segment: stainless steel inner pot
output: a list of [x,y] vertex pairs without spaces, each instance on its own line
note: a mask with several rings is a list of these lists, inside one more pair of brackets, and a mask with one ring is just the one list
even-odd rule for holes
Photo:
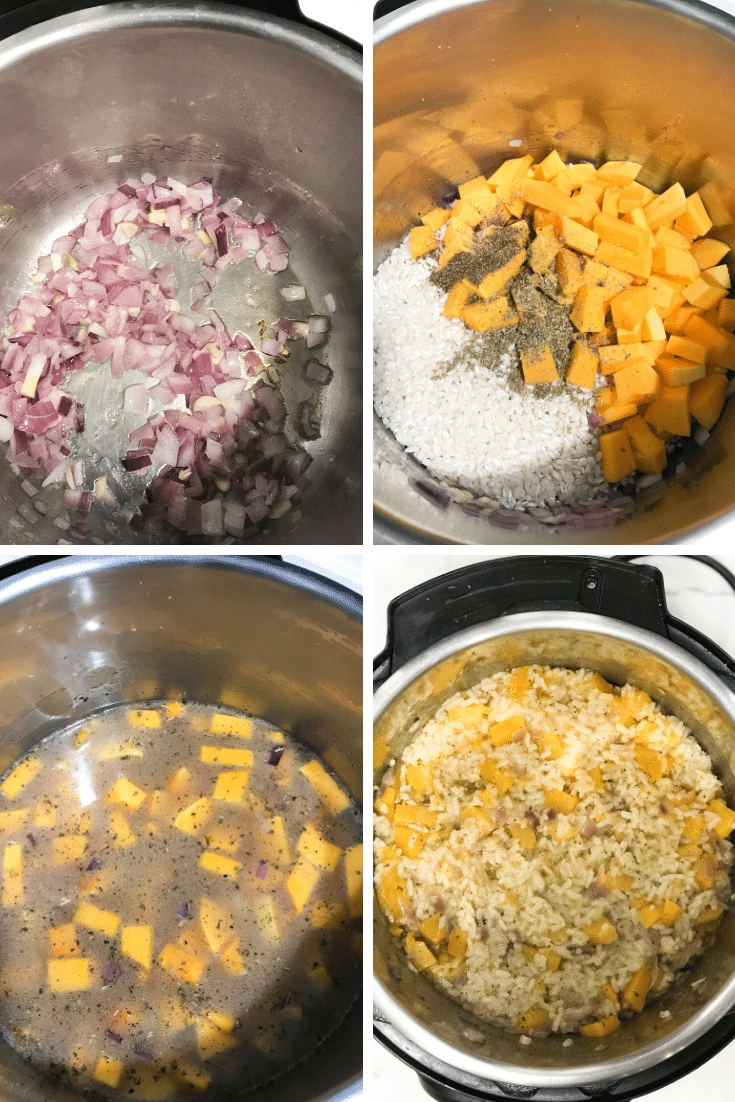
[[[0,583],[0,771],[43,736],[98,709],[118,703],[181,697],[242,709],[267,718],[313,748],[328,763],[359,802],[362,789],[362,637],[359,600],[339,587],[272,559],[141,555],[135,558],[73,556],[40,566]],[[260,1102],[334,1102],[362,1073],[361,1011],[358,1000],[341,1026],[307,1062],[256,1093]],[[0,1097],[9,1102],[70,1102],[79,1096],[48,1081],[3,1043],[0,1047]]]
[[[281,19],[213,2],[112,4],[53,19],[0,41],[0,131],[4,137],[0,170],[0,325],[55,239],[80,223],[91,200],[114,190],[125,178],[148,171],[192,183],[206,175],[223,199],[238,195],[251,215],[259,210],[279,224],[292,255],[286,273],[260,276],[251,261],[227,268],[211,299],[232,332],[256,330],[258,318],[289,314],[279,287],[297,281],[306,287],[311,313],[326,313],[324,296],[331,293],[337,303],[325,355],[335,377],[317,400],[321,408],[321,438],[305,446],[314,459],[308,476],[313,481],[297,517],[289,515],[271,526],[270,543],[361,543],[361,408],[362,86],[359,54],[322,33]],[[118,496],[129,502],[141,496],[144,480],[117,471],[133,425],[122,420],[122,390],[130,382],[98,371],[84,383],[87,426],[80,449],[89,477],[114,470]],[[59,533],[49,516],[18,526],[17,507],[28,500],[5,463],[0,463],[0,543],[56,543]],[[129,528],[125,510],[110,516],[94,509],[87,519],[92,535],[108,543],[147,542]],[[283,368],[283,393],[290,411],[287,429],[293,431],[298,404],[315,393],[300,377],[305,357],[299,348]],[[176,265],[183,307],[187,307],[197,265],[186,261]]]
[[[623,1024],[617,1032],[598,1041],[575,1036],[572,1047],[563,1048],[563,1035],[549,1036],[522,1047],[517,1036],[482,1022],[444,996],[426,978],[410,969],[376,901],[374,905],[374,1006],[393,1043],[400,1048],[404,1038],[420,1056],[428,1070],[437,1065],[477,1091],[484,1084],[502,1083],[522,1087],[571,1088],[593,1083],[600,1094],[607,1085],[650,1069],[692,1045],[735,1006],[735,912],[727,911],[716,943],[666,995]],[[648,692],[664,710],[685,722],[711,758],[729,801],[735,797],[735,695],[703,664],[681,648],[649,632],[606,617],[572,612],[536,612],[511,615],[455,634],[408,663],[388,679],[375,695],[374,757],[377,782],[387,762],[398,755],[420,727],[449,696],[498,671],[533,663],[597,670],[614,684],[630,683]]]
[[[735,158],[732,151],[735,53],[735,22],[728,15],[692,0],[508,0],[420,0],[377,21],[374,54],[374,256],[377,264],[448,186],[492,170],[507,157],[530,153],[537,157],[555,146],[564,159],[632,159],[644,165],[638,179],[659,191],[679,179],[688,192],[699,187],[714,222],[713,235],[732,245],[735,213]],[[551,536],[546,526],[532,523],[519,532],[465,514],[456,503],[443,512],[421,497],[411,484],[426,473],[376,417],[374,425],[374,484],[377,542],[632,544],[680,541],[716,531],[735,513],[735,404],[731,401],[713,435],[726,453],[693,489],[672,482],[659,502],[611,527],[590,530],[561,526]]]

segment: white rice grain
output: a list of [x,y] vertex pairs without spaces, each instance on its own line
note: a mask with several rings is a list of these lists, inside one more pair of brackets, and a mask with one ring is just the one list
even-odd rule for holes
[[446,296],[428,280],[436,261],[412,259],[406,240],[380,265],[374,283],[375,410],[400,443],[437,478],[478,495],[488,495],[506,508],[581,504],[606,498],[597,434],[588,424],[586,414],[567,389],[541,402],[530,393],[516,393],[478,360],[446,371],[440,370],[478,339],[460,320],[442,316]]

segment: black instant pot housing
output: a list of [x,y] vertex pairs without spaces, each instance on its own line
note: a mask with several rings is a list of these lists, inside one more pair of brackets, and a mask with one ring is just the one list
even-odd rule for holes
[[[389,606],[387,645],[374,661],[374,686],[375,690],[406,663],[440,641],[467,628],[515,613],[565,610],[602,615],[653,632],[693,655],[735,692],[735,661],[720,647],[690,625],[672,616],[667,608],[663,576],[657,568],[607,558],[550,555],[502,558],[468,566],[431,580],[395,598]],[[597,1086],[592,1083],[567,1088],[529,1087],[480,1079],[444,1063],[404,1038],[382,1017],[374,1013],[374,1036],[392,1053],[416,1072],[425,1091],[438,1102],[507,1102],[524,1099],[534,1102],[626,1102],[672,1083],[699,1067],[735,1038],[735,1010],[727,1014],[693,1046],[641,1073]]]

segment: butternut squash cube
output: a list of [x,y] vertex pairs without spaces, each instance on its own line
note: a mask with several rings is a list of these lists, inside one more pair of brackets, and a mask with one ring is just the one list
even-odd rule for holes
[[731,247],[720,241],[713,238],[704,238],[693,243],[691,247],[691,251],[701,269],[708,269],[718,264],[727,254]]
[[118,1086],[122,1077],[124,1069],[123,1061],[104,1055],[99,1056],[93,1075],[94,1079],[106,1085],[114,1088]]
[[466,954],[468,942],[467,937],[463,930],[459,926],[455,926],[451,932],[448,939],[447,948],[448,953],[455,959],[463,959]]
[[706,371],[704,363],[694,363],[676,356],[665,353],[656,359],[656,369],[664,383],[669,387],[678,387],[695,381],[704,378]]
[[231,1031],[222,1030],[215,1022],[208,1018],[200,1018],[197,1022],[196,1028],[198,1056],[203,1060],[210,1060],[235,1046],[236,1040],[231,1035]]
[[332,844],[321,837],[313,823],[306,823],[297,843],[297,851],[311,862],[315,867],[331,871],[335,869],[341,856],[341,847]]
[[350,802],[349,797],[331,777],[316,758],[301,767],[300,772],[306,777],[329,812],[333,815],[337,815],[348,807]]
[[676,334],[672,334],[668,339],[666,351],[673,356],[679,357],[694,363],[703,364],[707,361],[708,348],[705,344],[695,341],[690,338]]
[[[474,196],[487,196],[492,194],[491,190],[484,176],[479,175],[464,183],[459,185],[458,189],[460,198],[469,200],[474,203]],[[437,208],[440,212],[442,208]]]
[[559,154],[556,149],[552,149],[550,153],[536,166],[535,173],[536,178],[547,181],[551,181],[557,175],[561,172],[565,171],[566,167]]
[[652,783],[657,783],[664,775],[667,772],[665,758],[658,752],[644,745],[636,745],[634,751],[634,755],[639,766]]
[[654,397],[660,387],[660,380],[656,371],[642,360],[637,360],[615,373],[615,382],[618,398],[620,402],[638,405]]
[[320,872],[308,859],[302,856],[296,862],[286,882],[286,888],[292,900],[297,914],[302,912],[320,877]]
[[652,271],[669,277],[677,281],[690,282],[697,278],[699,274],[699,265],[690,251],[666,246],[658,246],[653,249]]
[[235,770],[237,771],[222,772],[218,774],[212,798],[219,801],[230,802],[238,804],[242,803],[249,782],[250,770]]
[[653,258],[651,246],[643,248],[638,252],[633,252],[620,246],[601,240],[595,255],[597,261],[615,268],[640,278],[647,279],[651,275]]
[[467,304],[472,293],[471,289],[466,281],[462,280],[453,285],[449,292],[442,312],[444,316],[451,318],[460,318],[464,309]]
[[717,305],[719,301],[727,296],[727,289],[715,280],[709,278],[709,270],[706,270],[692,282],[682,288],[682,294],[689,303],[707,310]]
[[382,910],[391,922],[396,923],[404,921],[403,914],[403,903],[408,906],[410,902],[405,879],[400,876],[395,866],[382,870],[376,888],[376,893]]
[[200,760],[205,763],[210,763],[252,768],[253,757],[252,750],[227,747],[220,747],[203,745],[200,749]]
[[728,808],[724,801],[720,799],[716,799],[711,802],[708,809],[711,812],[719,816],[719,820],[714,829],[717,836],[721,839],[727,838],[735,827],[735,811]]
[[488,731],[488,736],[496,747],[499,747],[510,743],[515,735],[525,727],[525,718],[520,715],[515,715],[507,718],[493,725]]
[[231,914],[217,902],[203,895],[200,900],[199,913],[199,924],[205,940],[212,953],[216,955],[233,937],[233,919]]
[[713,224],[707,212],[699,192],[695,192],[686,198],[685,209],[676,219],[678,226],[674,227],[693,237],[702,237],[711,229]]
[[636,254],[650,246],[650,232],[603,212],[595,217],[593,224],[594,229],[600,240],[623,248]]
[[491,299],[503,289],[511,279],[515,277],[521,269],[526,258],[526,249],[520,249],[517,253],[498,269],[485,275],[477,288],[477,293],[485,300]]
[[644,418],[657,432],[687,436],[691,434],[691,425],[688,405],[689,399],[689,385],[663,386],[657,396],[645,412]]
[[363,844],[359,843],[358,845],[349,845],[345,851],[345,878],[347,882],[347,897],[349,901],[349,914],[357,918],[363,913]]
[[124,816],[120,811],[112,810],[108,817],[108,828],[113,835],[113,847],[117,849],[124,849],[137,843],[137,838]]
[[167,943],[157,959],[157,964],[165,971],[181,982],[189,983],[193,985],[197,984],[206,965],[205,961],[196,957],[181,946],[175,943]]
[[640,416],[636,416],[627,420],[623,427],[629,437],[637,469],[647,473],[661,473],[666,465],[666,450],[663,441],[654,433]]
[[602,458],[603,476],[607,482],[616,483],[635,470],[635,462],[629,440],[624,428],[599,435],[599,442]]
[[622,994],[622,1001],[635,1012],[640,1012],[644,1007],[646,997],[650,988],[653,972],[652,964],[648,961],[633,975],[624,988]]
[[439,250],[440,244],[437,240],[434,232],[430,226],[423,225],[411,229],[409,239],[409,243],[411,256],[415,259],[423,256],[433,251]]
[[583,261],[577,254],[567,249],[561,249],[555,258],[556,270],[560,288],[564,294],[572,298],[574,297],[582,285],[583,275]]
[[579,222],[563,215],[560,219],[561,223],[561,236],[564,241],[571,249],[589,256],[594,256],[599,243],[599,235],[595,230],[587,228]]
[[431,793],[434,791],[433,773],[432,774],[431,766],[423,763],[405,765],[404,770],[405,780],[411,787],[413,791],[417,796],[422,797]]
[[630,287],[623,290],[610,301],[610,308],[615,326],[620,329],[633,329],[641,325],[646,315],[654,306],[654,293],[649,287]]
[[78,940],[76,926],[73,922],[49,928],[48,934],[49,940],[49,948],[51,955],[54,959],[60,959],[80,956],[81,952]]
[[548,808],[553,808],[564,814],[570,814],[576,807],[579,801],[579,797],[561,790],[549,789],[544,794],[544,806]]
[[604,328],[606,308],[606,296],[604,288],[591,285],[583,285],[577,293],[570,316],[571,320],[580,332],[594,333]]
[[54,867],[80,860],[86,851],[87,839],[85,835],[63,835],[53,839],[52,848],[52,859]]
[[275,904],[272,896],[268,895],[258,899],[255,912],[256,922],[266,940],[273,944],[282,939],[282,932],[276,911]]
[[[15,830],[24,824],[27,820],[29,813],[28,809],[11,809],[0,811],[0,833],[3,833]],[[35,825],[43,825],[38,823]]]
[[718,374],[713,374],[708,377],[695,381],[690,388],[689,405],[690,412],[700,425],[707,430],[711,430],[719,418],[723,408],[729,380],[726,375]]
[[2,901],[4,907],[16,906],[23,902],[25,896],[24,889],[22,845],[17,843],[12,843],[4,846],[3,855],[3,894]]
[[129,725],[135,728],[146,729],[153,729],[161,726],[161,716],[157,710],[149,709],[128,709],[127,718]]
[[227,973],[235,976],[244,974],[246,970],[245,960],[239,950],[239,940],[235,939],[222,949],[220,956],[220,962]]
[[209,851],[205,851],[200,857],[198,864],[202,868],[222,876],[226,876],[235,879],[242,868],[242,864],[230,857]]
[[580,1033],[587,1037],[596,1038],[602,1037],[610,1034],[616,1031],[620,1026],[620,1021],[616,1015],[611,1015],[604,1018],[584,1025],[580,1027]]
[[601,919],[596,922],[586,927],[585,932],[590,941],[596,945],[607,945],[617,940],[618,936],[616,928],[608,920]]
[[84,899],[77,906],[73,919],[74,923],[91,929],[100,931],[108,938],[114,937],[120,924],[120,917],[115,913],[102,909]]
[[47,981],[50,990],[56,992],[68,992],[88,989],[91,985],[91,977],[88,960],[84,958],[75,958],[71,959],[55,959],[47,961]]
[[0,791],[10,798],[15,798],[24,787],[37,776],[42,767],[42,763],[36,756],[26,758],[18,765],[11,772],[0,785]]
[[123,955],[128,957],[146,969],[150,969],[152,965],[152,953],[153,933],[151,925],[132,925],[121,927],[120,933],[121,939],[121,951]]
[[559,381],[559,377],[553,356],[548,345],[544,345],[540,350],[523,353],[521,359],[523,374],[526,385],[532,385]]
[[573,345],[565,381],[569,384],[583,387],[587,389],[593,389],[599,365],[599,357],[593,349],[583,341],[577,340]]
[[551,183],[540,180],[525,179],[515,181],[513,187],[515,195],[523,201],[537,207],[574,219],[578,218],[583,212],[581,205],[574,199],[565,195]]
[[513,158],[505,160],[493,174],[487,178],[487,183],[492,187],[496,187],[511,182],[516,179],[524,177],[527,170],[533,162],[532,155],[525,155],[519,158]]
[[519,316],[510,306],[506,297],[501,295],[490,301],[481,301],[468,304],[462,311],[462,318],[468,327],[478,332],[483,332],[517,325],[519,321]]
[[660,315],[656,309],[655,305],[648,312],[640,324],[640,334],[642,341],[666,341],[666,328],[664,328]]
[[243,738],[251,738],[253,729],[253,720],[247,717],[238,716],[234,716],[222,713],[217,713],[212,718],[210,726],[210,733]]
[[211,1082],[211,1076],[194,1065],[184,1060],[180,1056],[176,1056],[171,1065],[171,1070],[174,1077],[187,1087],[192,1087],[195,1091],[203,1092],[207,1090]]
[[669,222],[683,214],[687,207],[687,199],[683,187],[677,182],[662,193],[654,198],[643,208],[651,230],[655,231],[665,223]]
[[118,803],[135,810],[140,807],[147,797],[147,792],[140,788],[124,777],[119,777],[108,792],[106,798],[108,803]]
[[182,832],[194,835],[200,831],[206,822],[212,810],[211,800],[203,796],[187,807],[181,810],[175,818],[173,825]]
[[451,212],[451,218],[458,219],[473,228],[477,227],[482,220],[482,216],[471,200],[466,197],[460,197]]

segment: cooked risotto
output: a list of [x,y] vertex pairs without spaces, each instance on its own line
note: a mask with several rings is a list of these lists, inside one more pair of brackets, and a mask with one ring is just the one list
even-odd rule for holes
[[628,686],[616,688],[591,671],[532,666],[499,673],[450,698],[385,773],[376,803],[375,835],[376,887],[379,903],[414,966],[478,1017],[523,1034],[575,1031],[595,1038],[613,1032],[625,1018],[670,987],[678,973],[710,943],[730,896],[731,834],[735,821],[708,757],[682,722],[662,712],[646,693]]

